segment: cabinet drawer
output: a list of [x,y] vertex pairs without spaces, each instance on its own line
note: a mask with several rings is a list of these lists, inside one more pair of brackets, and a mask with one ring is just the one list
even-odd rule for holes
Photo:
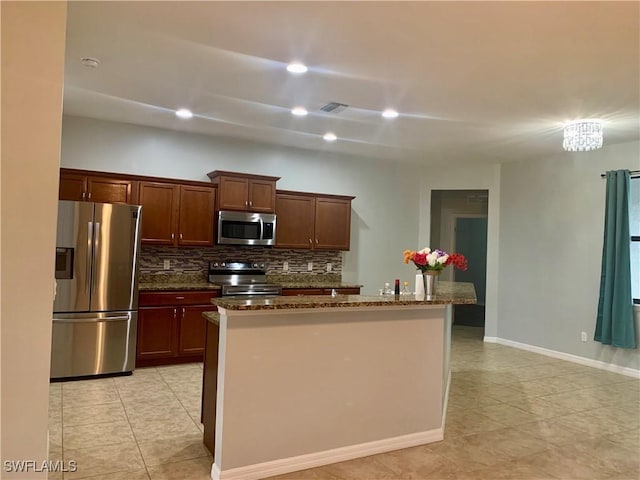
[[218,297],[220,292],[213,290],[209,291],[183,291],[161,292],[139,292],[139,307],[170,305],[207,305],[211,304],[211,298]]

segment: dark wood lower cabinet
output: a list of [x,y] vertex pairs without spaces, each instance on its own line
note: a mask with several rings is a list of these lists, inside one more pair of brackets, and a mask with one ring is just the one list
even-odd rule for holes
[[203,438],[203,443],[213,455],[215,444],[216,411],[217,393],[218,359],[219,339],[219,325],[207,320],[206,325],[206,344],[204,358],[201,421],[204,427]]
[[209,305],[207,306],[186,306],[181,308],[180,323],[180,328],[179,355],[202,355],[205,349],[206,321],[202,315],[203,312],[215,310],[215,306]]
[[141,292],[139,298],[136,367],[140,367],[202,361],[205,347],[206,321],[201,314],[206,311],[215,311],[216,307],[210,303],[211,298],[218,296],[218,291],[192,291],[188,292]]
[[175,357],[177,353],[177,307],[147,307],[139,309],[138,322],[137,349],[137,367],[142,362],[149,360]]

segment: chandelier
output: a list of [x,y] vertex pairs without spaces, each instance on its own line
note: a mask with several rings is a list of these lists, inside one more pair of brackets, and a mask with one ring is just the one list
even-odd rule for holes
[[601,148],[603,144],[603,122],[600,120],[578,120],[564,124],[564,133],[563,148],[567,151],[573,152],[578,151],[588,151]]

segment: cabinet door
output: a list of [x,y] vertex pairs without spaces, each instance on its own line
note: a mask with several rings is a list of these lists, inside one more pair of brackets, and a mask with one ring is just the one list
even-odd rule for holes
[[314,248],[318,249],[341,250],[349,250],[350,246],[350,222],[351,204],[350,200],[339,199],[326,197],[317,197],[315,207],[315,229]]
[[67,173],[60,173],[59,192],[59,199],[61,200],[80,201],[85,200],[87,187],[86,184],[86,176],[77,174]]
[[132,181],[126,180],[115,179],[104,177],[97,177],[89,176],[87,180],[88,186],[87,200],[94,202],[105,203],[134,203],[132,200]]
[[221,176],[219,184],[219,210],[235,210],[246,211],[248,207],[249,181],[247,178]]
[[314,223],[315,201],[314,197],[308,196],[300,196],[288,194],[277,194],[276,199],[276,213],[277,217],[276,224],[276,247],[283,248],[306,249],[311,249],[314,236]]
[[275,210],[275,201],[276,193],[275,182],[262,180],[250,180],[249,187],[249,210],[253,212],[268,213],[273,213]]
[[142,207],[141,240],[143,243],[166,245],[175,245],[177,241],[175,233],[177,229],[178,206],[179,198],[179,185],[151,182],[140,182],[139,202]]
[[204,351],[206,331],[206,321],[202,315],[203,312],[215,310],[215,306],[211,305],[203,306],[189,306],[181,307],[179,351],[179,355],[202,355]]
[[178,307],[147,307],[139,309],[138,322],[137,349],[137,360],[164,358],[176,356],[178,351],[177,337],[178,319]]
[[205,246],[214,246],[214,220],[215,198],[215,188],[182,185],[180,188],[180,204],[178,245]]

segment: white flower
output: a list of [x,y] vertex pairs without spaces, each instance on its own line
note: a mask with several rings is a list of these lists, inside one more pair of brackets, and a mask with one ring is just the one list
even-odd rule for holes
[[425,254],[429,254],[431,251],[431,249],[427,247],[423,249],[418,252],[418,253]]
[[427,264],[432,267],[433,267],[436,265],[437,261],[437,255],[434,253],[430,253],[426,255]]
[[440,264],[444,264],[447,260],[450,257],[448,256],[450,255],[446,254],[437,259],[437,262]]

